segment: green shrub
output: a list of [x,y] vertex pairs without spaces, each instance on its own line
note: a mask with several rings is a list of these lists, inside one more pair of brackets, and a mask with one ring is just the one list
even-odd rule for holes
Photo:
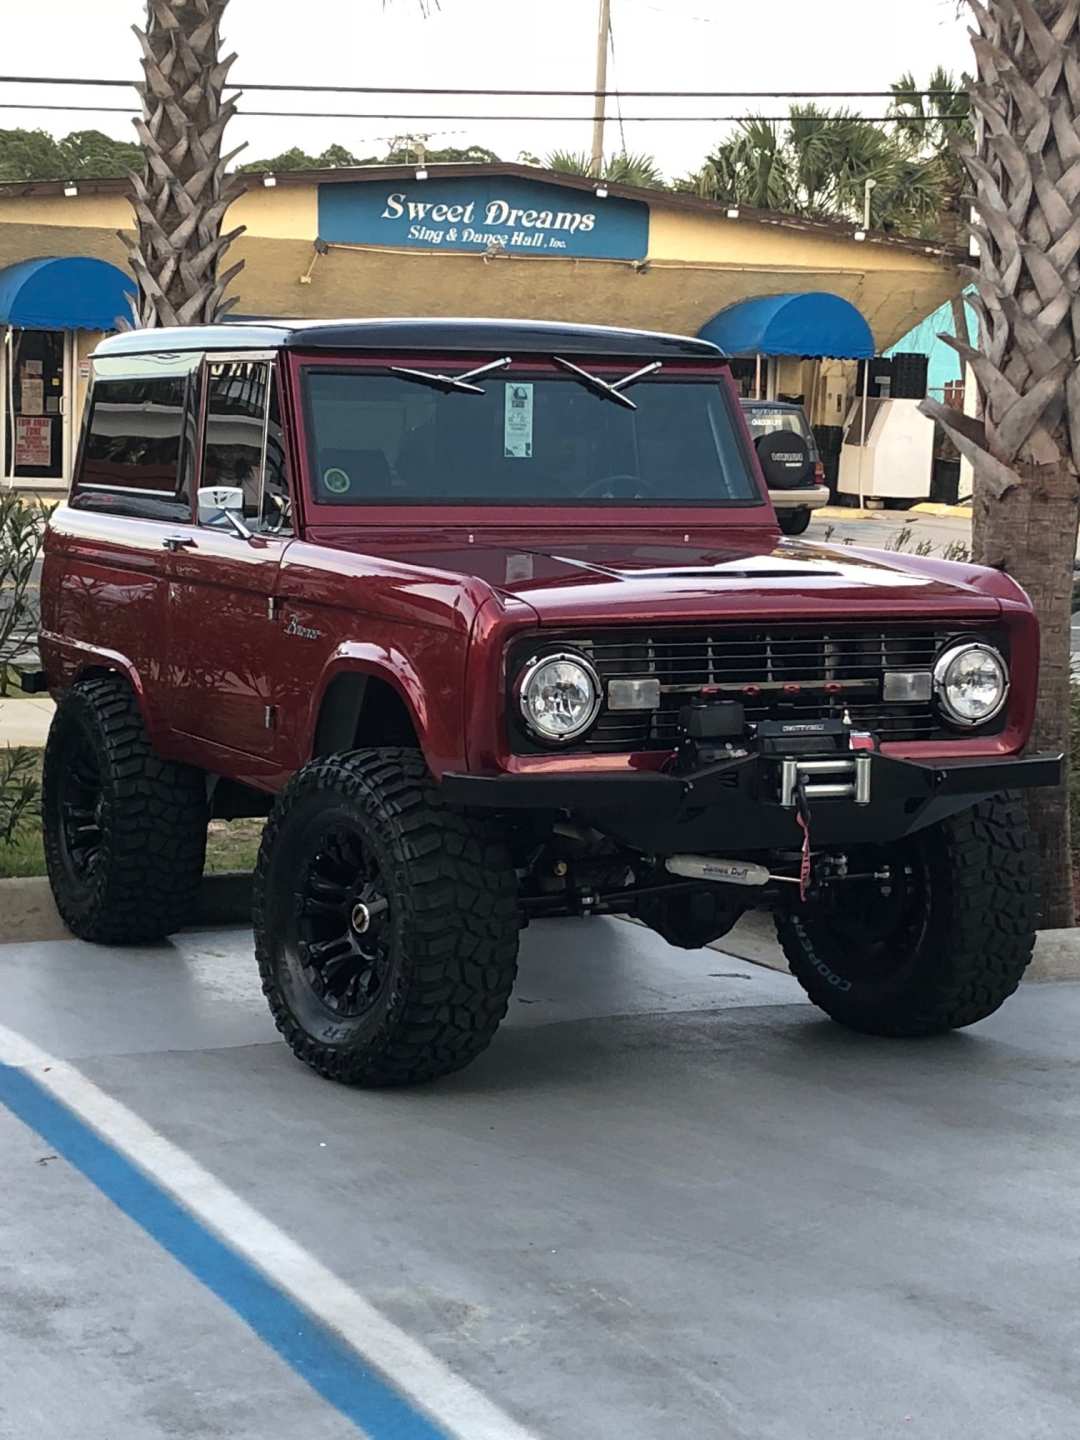
[[33,572],[42,550],[48,512],[39,502],[30,501],[11,491],[0,491],[0,696],[6,695],[14,682],[11,665],[23,653],[34,648],[37,626],[37,615],[32,599]]
[[23,748],[2,748],[0,752],[0,847],[9,844],[24,823],[38,813],[39,790],[35,751]]
[[[34,568],[41,554],[48,511],[41,505],[9,491],[0,493],[0,696],[6,695],[16,682],[12,665],[22,654],[32,654],[36,642],[37,616],[32,600]],[[38,791],[36,758],[31,750],[0,748],[0,846],[8,846],[22,826],[37,813]]]

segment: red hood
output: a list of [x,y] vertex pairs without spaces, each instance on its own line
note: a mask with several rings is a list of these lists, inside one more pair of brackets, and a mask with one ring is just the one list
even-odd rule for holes
[[976,566],[871,550],[779,540],[759,530],[735,530],[699,537],[667,536],[659,538],[537,535],[532,541],[477,532],[474,536],[392,531],[359,533],[337,529],[308,537],[320,543],[385,557],[442,572],[478,577],[497,591],[530,604],[544,625],[593,620],[681,619],[729,614],[745,617],[782,614],[791,619],[846,616],[901,617],[936,615],[986,620],[1000,613],[999,601],[986,591],[994,573]]

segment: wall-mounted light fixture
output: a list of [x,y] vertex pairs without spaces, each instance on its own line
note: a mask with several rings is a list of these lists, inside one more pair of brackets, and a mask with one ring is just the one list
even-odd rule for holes
[[740,217],[740,209],[736,206],[732,206],[727,209],[726,215],[729,220],[738,220]]
[[422,164],[416,168],[415,177],[417,181],[425,181],[428,177],[428,171]]
[[856,242],[865,242],[867,238],[867,232],[864,230],[856,230],[853,237]]
[[597,184],[594,192],[597,198],[602,199],[606,199],[609,193],[607,185],[602,182]]
[[68,181],[64,187],[63,193],[66,198],[75,198],[78,194],[78,188],[74,181]]
[[277,184],[277,180],[275,175],[267,173],[263,177],[263,185],[267,188],[274,188]]

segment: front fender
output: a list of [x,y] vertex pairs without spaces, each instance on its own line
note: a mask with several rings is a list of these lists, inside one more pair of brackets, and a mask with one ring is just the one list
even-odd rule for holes
[[440,644],[429,653],[425,647],[416,658],[395,647],[360,641],[345,641],[332,652],[313,691],[308,718],[305,760],[311,760],[319,715],[331,685],[342,675],[358,674],[386,683],[405,705],[431,773],[437,778],[446,770],[464,764],[464,748],[460,722],[460,693],[464,675],[464,650],[456,667],[453,660],[453,638],[440,631]]

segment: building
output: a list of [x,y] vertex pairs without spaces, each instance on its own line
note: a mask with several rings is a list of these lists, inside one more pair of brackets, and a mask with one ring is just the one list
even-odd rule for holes
[[[710,336],[729,349],[744,390],[804,397],[817,422],[839,424],[851,390],[850,368],[828,362],[884,351],[959,290],[958,255],[940,246],[857,231],[849,225],[730,207],[690,195],[644,190],[512,164],[390,167],[252,175],[250,189],[230,209],[225,225],[244,228],[228,257],[245,263],[231,290],[236,315],[314,318],[403,314],[520,316],[636,326]],[[134,224],[124,180],[0,184],[0,474],[15,484],[61,490],[70,475],[91,353],[98,337],[130,314],[125,295],[134,289],[120,235]]]

